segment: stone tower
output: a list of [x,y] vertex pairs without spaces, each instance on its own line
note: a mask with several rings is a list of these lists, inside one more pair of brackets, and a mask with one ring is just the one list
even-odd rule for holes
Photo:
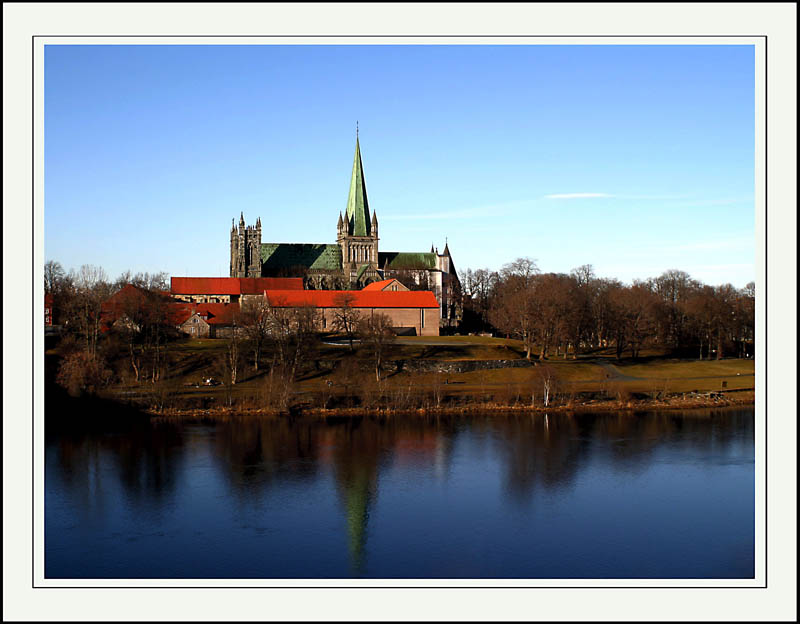
[[337,242],[340,246],[344,276],[352,283],[359,282],[363,283],[378,276],[378,223],[376,213],[370,215],[359,141],[357,136],[356,147],[346,210],[344,216],[340,212],[337,224]]
[[254,226],[246,226],[242,212],[238,228],[232,223],[230,238],[230,277],[261,277],[261,224],[259,216]]

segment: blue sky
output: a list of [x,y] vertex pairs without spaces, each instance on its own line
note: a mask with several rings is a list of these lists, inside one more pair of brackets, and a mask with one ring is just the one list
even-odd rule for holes
[[45,53],[45,258],[59,261],[67,269],[85,264],[102,265],[113,279],[125,269],[195,276],[228,275],[230,219],[261,217],[264,242],[334,242],[338,214],[346,204],[358,120],[370,206],[378,211],[382,251],[428,251],[432,243],[441,250],[447,238],[456,268],[498,268],[521,255],[535,258],[542,271],[566,272],[583,264],[593,264],[598,275],[630,281],[678,268],[709,284],[731,283],[739,288],[755,278],[754,143],[754,52],[752,46],[303,46],[47,46]]

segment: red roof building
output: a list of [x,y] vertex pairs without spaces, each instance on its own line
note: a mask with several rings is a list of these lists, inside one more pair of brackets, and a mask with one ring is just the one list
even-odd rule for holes
[[219,337],[230,334],[233,330],[240,311],[240,305],[236,303],[227,304],[221,303],[181,303],[172,303],[173,312],[172,319],[178,330],[193,337]]
[[241,301],[242,296],[251,296],[262,295],[265,290],[273,289],[290,290],[303,290],[303,278],[271,278],[199,277],[172,277],[171,282],[171,293],[173,297],[182,301],[201,303],[237,303]]
[[345,306],[358,309],[362,316],[380,314],[388,316],[399,333],[419,335],[439,335],[438,303],[434,294],[429,291],[389,291],[364,289],[360,291],[304,290],[267,290],[265,294],[269,306],[283,308],[297,308],[309,306],[319,309],[320,315],[319,320],[322,330],[329,330],[333,328],[337,309]]
[[294,291],[280,290],[266,290],[267,303],[273,307],[296,307],[311,306],[319,308],[338,308],[343,306],[343,299],[347,299],[349,307],[362,308],[438,308],[439,305],[432,291],[369,291],[365,289],[358,291],[311,290]]
[[127,284],[101,304],[100,318],[102,331],[107,331],[114,325],[123,324],[130,327],[137,327],[147,318],[159,313],[158,303],[169,305],[171,301],[167,293],[159,292],[151,292],[131,284]]
[[44,306],[45,308],[45,326],[53,326],[53,309],[54,299],[51,294],[45,294]]

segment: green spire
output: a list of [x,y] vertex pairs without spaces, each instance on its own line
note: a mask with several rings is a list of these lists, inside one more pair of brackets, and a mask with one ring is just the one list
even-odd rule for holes
[[357,137],[355,154],[345,218],[347,223],[349,235],[360,236],[367,236],[371,234],[370,215],[358,137]]

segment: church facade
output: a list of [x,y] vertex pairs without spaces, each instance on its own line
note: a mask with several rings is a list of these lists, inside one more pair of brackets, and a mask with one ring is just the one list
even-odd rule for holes
[[230,277],[303,277],[305,288],[318,290],[361,289],[375,281],[396,278],[416,289],[431,290],[439,303],[441,326],[453,326],[460,318],[460,284],[447,244],[441,254],[432,246],[430,252],[387,252],[379,250],[379,229],[376,211],[370,212],[359,140],[356,136],[356,146],[347,203],[344,213],[340,212],[336,226],[336,244],[263,242],[260,216],[253,225],[247,225],[242,213],[238,225],[232,223],[230,234]]

